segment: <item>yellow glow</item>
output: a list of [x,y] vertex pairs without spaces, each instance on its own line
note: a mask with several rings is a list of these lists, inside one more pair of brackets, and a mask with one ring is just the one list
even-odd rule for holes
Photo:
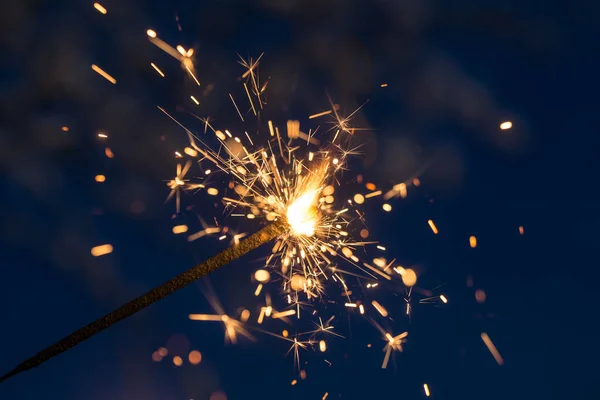
[[117,81],[109,74],[96,65],[94,64],[92,64],[91,68],[100,75],[113,84],[116,84]]
[[103,14],[107,14],[107,12],[106,8],[102,6],[102,5],[98,3],[94,3],[94,8],[98,11]]
[[287,209],[286,218],[293,232],[298,235],[313,236],[315,232],[318,223],[316,206],[318,190],[313,190],[307,191],[295,200]]
[[326,342],[323,340],[322,339],[319,343],[319,348],[321,352],[325,352],[326,350]]
[[469,241],[471,249],[472,248],[476,248],[477,244],[477,240],[475,236],[470,236]]
[[407,270],[406,268],[404,274],[402,274],[402,280],[405,285],[410,287],[415,285],[417,280],[417,276],[414,270],[408,268]]
[[423,385],[425,394],[428,398],[430,395],[430,391],[427,383],[426,383]]
[[290,285],[292,290],[297,291],[303,290],[306,283],[305,279],[302,275],[294,274],[290,280]]
[[257,281],[261,283],[265,283],[269,281],[270,279],[270,275],[269,271],[262,269],[260,269],[255,272],[254,277]]
[[176,225],[178,226],[174,226],[173,229],[172,228],[174,234],[179,234],[187,232],[188,228],[187,225]]
[[503,130],[507,130],[511,129],[513,125],[511,121],[505,121],[500,124],[500,129]]
[[430,227],[434,234],[438,234],[439,232],[436,226],[432,220],[428,220],[428,223]]
[[105,244],[105,245],[96,246],[91,249],[91,254],[96,257],[108,254],[112,252],[113,250],[113,246],[109,244]]

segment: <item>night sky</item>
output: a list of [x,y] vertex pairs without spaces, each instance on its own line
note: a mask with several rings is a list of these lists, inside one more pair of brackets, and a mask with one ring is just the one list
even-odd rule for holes
[[[359,173],[382,188],[418,176],[422,184],[405,199],[392,200],[392,213],[382,213],[379,203],[365,206],[371,235],[387,246],[389,256],[420,271],[418,285],[447,295],[448,305],[416,305],[410,322],[402,315],[404,300],[391,291],[380,294],[395,320],[384,325],[396,333],[409,330],[409,340],[385,370],[381,369],[384,342],[375,328],[359,315],[336,308],[335,330],[347,338],[328,340],[327,365],[318,351],[301,353],[306,380],[300,380],[285,342],[257,333],[258,342],[224,343],[222,325],[188,320],[189,313],[212,313],[203,288],[210,285],[228,312],[247,306],[255,317],[258,306],[249,277],[269,252],[268,245],[210,275],[210,281],[193,284],[41,366],[0,384],[0,400],[78,399],[211,400],[254,399],[330,399],[421,399],[426,382],[434,399],[599,399],[595,317],[600,215],[596,201],[598,138],[598,7],[591,2],[452,1],[216,1],[103,1],[109,14],[101,15],[90,2],[7,0],[0,11],[0,166],[2,172],[0,266],[0,374],[67,334],[212,255],[228,244],[209,237],[191,243],[172,233],[173,224],[189,224],[191,231],[200,230],[199,215],[211,220],[216,209],[206,195],[183,196],[184,213],[173,218],[174,203],[164,203],[176,164],[172,151],[186,146],[186,134],[155,107],[164,106],[192,130],[200,131],[203,125],[184,111],[224,118],[234,115],[227,93],[240,88],[238,56],[261,58],[261,77],[269,77],[267,119],[299,119],[328,108],[328,94],[347,114],[364,104],[352,123],[365,129],[355,135],[364,153],[345,176],[349,181]],[[153,28],[166,43],[195,47],[199,89],[176,61],[148,42],[145,31]],[[154,363],[151,354],[162,346],[185,355],[194,348],[202,353],[201,365],[174,366],[169,357]],[[479,336],[487,331],[506,363],[499,367]],[[105,242],[115,246],[112,254],[94,258],[89,249]],[[91,64],[99,65],[118,80],[113,86],[90,69]],[[484,305],[475,302],[474,291],[482,288],[488,296]],[[168,76],[161,80],[149,63],[154,61]],[[426,222],[433,219],[441,232],[434,236]],[[499,130],[501,121],[513,121],[512,130]],[[477,249],[468,248],[471,234],[478,238]],[[108,178],[102,185],[93,181],[98,173]],[[96,137],[100,130],[110,135],[104,143]],[[201,101],[199,107],[189,101],[192,93]],[[106,145],[115,153],[112,160],[105,156]],[[257,231],[258,223],[239,227]]]

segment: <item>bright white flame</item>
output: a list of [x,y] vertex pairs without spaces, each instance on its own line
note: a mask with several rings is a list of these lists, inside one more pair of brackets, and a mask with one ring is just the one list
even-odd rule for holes
[[308,190],[294,201],[287,209],[287,220],[293,232],[298,235],[313,236],[315,232],[318,221],[315,205],[317,198],[318,190]]

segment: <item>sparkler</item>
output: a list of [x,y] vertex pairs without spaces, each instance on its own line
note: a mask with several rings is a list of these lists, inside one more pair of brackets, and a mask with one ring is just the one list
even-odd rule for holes
[[[201,137],[185,127],[163,108],[158,109],[184,129],[190,143],[182,153],[210,166],[204,169],[204,175],[209,176],[213,171],[223,173],[229,181],[227,189],[221,191],[207,183],[187,176],[194,163],[189,160],[177,166],[175,177],[166,183],[170,191],[166,201],[174,199],[176,214],[181,212],[181,196],[183,192],[203,191],[212,196],[218,195],[228,216],[268,222],[264,228],[246,238],[244,233],[232,233],[228,228],[203,225],[204,229],[188,236],[188,241],[217,233],[221,241],[232,235],[232,246],[213,257],[75,332],[20,364],[10,372],[0,378],[0,382],[39,365],[196,280],[268,242],[275,240],[271,254],[253,277],[259,283],[254,293],[258,297],[274,275],[280,283],[288,305],[282,310],[275,309],[267,292],[257,322],[261,325],[265,319],[289,321],[290,317],[300,319],[301,310],[328,293],[325,286],[333,283],[342,289],[345,307],[351,312],[366,313],[365,307],[370,307],[385,319],[391,313],[379,301],[362,302],[352,292],[349,279],[368,280],[367,289],[378,287],[380,280],[391,282],[399,277],[406,288],[406,312],[410,317],[412,289],[418,280],[415,272],[379,257],[368,263],[356,255],[356,248],[372,245],[382,252],[387,249],[377,243],[351,239],[351,224],[361,224],[360,236],[365,240],[369,235],[364,225],[364,216],[356,206],[372,199],[383,199],[382,209],[386,212],[392,211],[391,198],[407,198],[407,182],[396,184],[387,192],[368,182],[366,193],[358,193],[345,201],[335,203],[340,173],[346,169],[348,157],[357,153],[357,148],[347,148],[348,138],[361,129],[350,126],[351,120],[358,109],[344,117],[330,99],[331,109],[311,114],[307,119],[330,118],[333,126],[329,131],[331,137],[319,140],[315,134],[318,129],[302,132],[298,120],[287,120],[285,132],[269,119],[261,141],[246,131],[213,127],[209,118],[202,119],[205,136]],[[245,68],[242,78],[245,97],[228,94],[236,114],[243,123],[250,112],[258,117],[266,104],[263,95],[267,84],[261,84],[258,69],[262,55],[255,59],[241,60],[240,64]],[[322,352],[327,351],[327,342],[320,337],[344,337],[333,330],[332,316],[324,322],[319,315],[316,328],[290,338],[260,330],[292,344],[287,353],[293,352],[295,366],[300,370],[300,351],[316,347]],[[250,315],[246,309],[239,320],[227,315],[220,307],[214,307],[217,314],[189,314],[189,320],[221,322],[224,326],[226,338],[234,344],[239,336],[252,337],[244,325]],[[156,32],[148,29],[147,36],[152,43],[179,61],[191,79],[200,87],[192,58],[195,50],[171,46],[159,39]],[[382,368],[386,368],[393,352],[402,352],[408,331],[394,336],[373,322],[386,342]],[[482,333],[482,339],[500,365],[503,361],[488,336]],[[115,85],[116,80],[94,64],[93,70]],[[174,234],[187,233],[187,225],[173,227]],[[94,256],[110,252],[102,249],[98,246],[91,251]],[[429,219],[429,225],[434,234],[439,234],[437,226]],[[163,79],[166,75],[153,63],[149,63]],[[340,267],[338,259],[349,265],[349,269]],[[447,304],[448,299],[441,295],[435,298]],[[477,247],[474,235],[470,240],[471,247]],[[197,106],[201,103],[193,96],[189,96]],[[412,179],[412,185],[419,186],[419,179]],[[245,109],[239,98],[249,103]],[[429,397],[429,388],[424,384],[425,393]],[[177,158],[184,158],[183,154],[176,152]],[[103,132],[97,136],[105,139]]]

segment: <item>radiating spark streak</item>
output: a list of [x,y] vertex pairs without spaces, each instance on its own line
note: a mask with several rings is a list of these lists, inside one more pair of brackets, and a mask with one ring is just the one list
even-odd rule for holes
[[372,303],[372,304],[375,308],[383,317],[387,317],[388,315],[388,313],[386,309],[377,302],[378,301],[373,300]]
[[504,363],[503,359],[495,346],[487,334],[488,333],[482,332],[481,334],[481,338],[496,361],[499,365],[503,365]]
[[281,312],[274,313],[272,316],[273,319],[278,319],[296,314],[296,310],[292,309],[288,310]]
[[379,86],[383,88],[388,86],[388,84],[386,83],[384,83]]
[[244,87],[250,104],[254,115],[257,115],[256,108],[255,110],[254,104],[253,102],[247,86],[245,82],[244,85]]
[[326,115],[330,114],[334,111],[330,110],[326,110],[328,111],[325,111],[311,115],[310,114],[309,119],[312,119],[320,117]]
[[192,95],[191,97],[190,95],[191,100],[197,105],[199,105],[200,104],[198,100]]
[[433,232],[433,233],[437,235],[439,232],[436,226],[432,220],[428,220],[428,223],[430,227]]
[[377,190],[377,191],[372,192],[365,195],[363,196],[366,198],[370,198],[378,196],[382,194],[382,192],[381,190]]
[[150,64],[163,79],[165,76],[165,74],[161,71],[157,65],[152,62],[151,64],[150,62]]
[[229,96],[239,116],[242,121],[244,121],[244,119],[233,97],[230,93]]
[[103,14],[107,14],[107,12],[106,8],[102,6],[102,5],[98,3],[94,3],[94,8],[98,11]]
[[91,65],[92,70],[93,70],[101,76],[113,84],[116,84],[116,79],[96,65],[94,64]]
[[216,227],[212,227],[214,228],[207,228],[189,236],[187,240],[189,241],[193,241],[198,239],[207,235],[218,233],[219,233],[221,229]]
[[391,277],[387,274],[372,266],[366,263],[363,263],[364,266],[368,268],[372,271],[378,274],[388,280],[391,280]]
[[446,304],[448,303],[448,299],[443,295],[440,295],[439,297],[442,301],[442,302]]
[[185,67],[190,76],[191,76],[197,85],[200,86],[200,82],[199,81],[190,67],[186,65]]

